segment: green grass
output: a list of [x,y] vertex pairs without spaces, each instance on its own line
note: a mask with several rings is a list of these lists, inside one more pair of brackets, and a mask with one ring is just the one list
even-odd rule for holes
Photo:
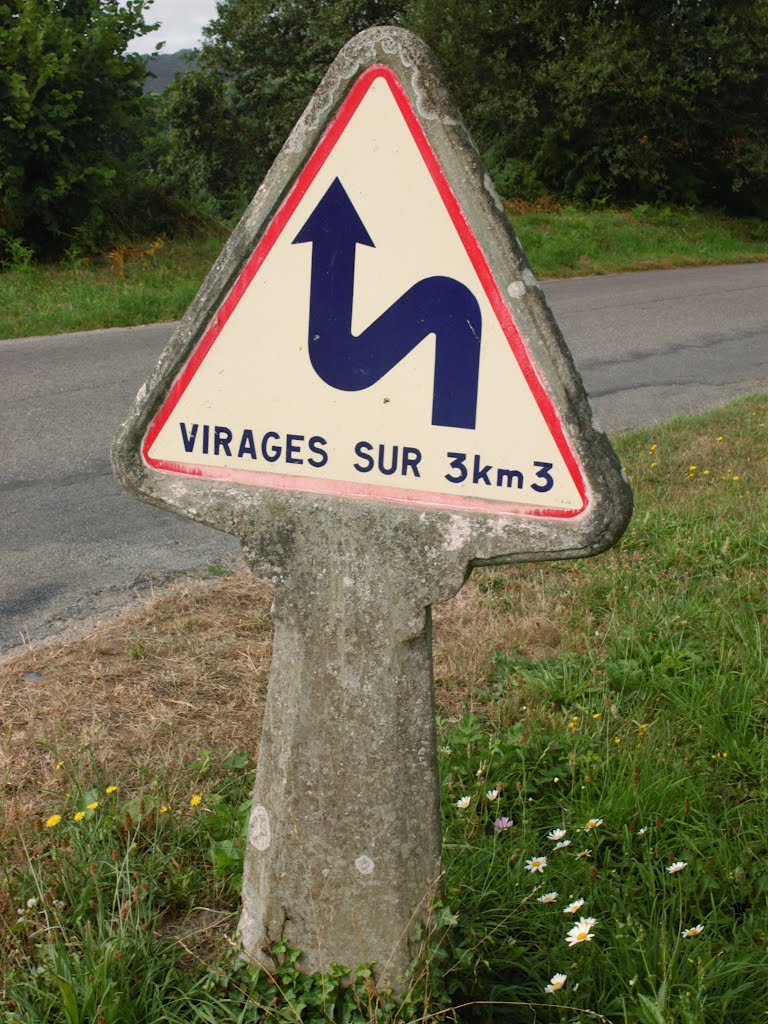
[[226,241],[227,232],[192,241],[151,241],[117,249],[101,257],[84,258],[55,265],[25,265],[0,272],[0,338],[21,337],[160,322],[180,318],[196,294],[204,278]]
[[[542,618],[548,606],[563,608],[565,641],[550,656],[535,660],[513,647],[488,653],[488,672],[461,721],[439,722],[446,886],[440,917],[448,936],[430,945],[430,962],[398,1020],[456,1020],[466,1024],[609,1021],[613,1024],[758,1024],[768,1002],[768,399],[761,395],[709,413],[618,437],[615,444],[633,483],[636,501],[634,519],[618,547],[596,559],[476,571],[484,599],[508,616],[521,615],[519,581],[537,585]],[[141,794],[105,793],[107,779],[93,781],[83,768],[49,807],[63,819],[52,827],[19,821],[29,858],[12,836],[5,839],[6,888],[0,949],[6,949],[0,1020],[76,1024],[104,1022],[394,1021],[392,1004],[370,992],[365,968],[348,991],[334,977],[307,979],[296,971],[294,952],[277,948],[282,965],[267,975],[216,949],[205,950],[179,926],[203,908],[236,917],[250,774],[243,756],[218,765],[208,754],[193,769],[193,789],[170,796],[153,783]],[[591,940],[568,946],[565,933],[576,921],[563,907],[583,898],[582,914],[596,918]],[[556,973],[568,975],[562,990],[548,995],[544,989]],[[570,845],[557,849],[548,832],[562,827]],[[530,872],[525,863],[545,855],[544,873]]]
[[510,218],[534,271],[541,277],[564,277],[577,275],[712,264],[750,262],[768,259],[768,222],[755,218],[737,219],[713,212],[665,207],[636,206],[630,210],[607,209],[589,210],[567,206],[548,211],[533,212],[525,208],[516,210],[513,204],[510,208]]
[[[180,319],[226,240],[226,229],[220,235],[197,241],[172,241],[158,247],[150,241],[122,247],[97,258],[71,260],[55,266],[24,265],[22,252],[18,266],[0,272],[0,339]],[[757,219],[736,219],[713,213],[643,206],[630,210],[588,210],[566,206],[537,212],[519,204],[510,204],[510,217],[536,274],[541,278],[703,264],[768,260],[768,223]]]

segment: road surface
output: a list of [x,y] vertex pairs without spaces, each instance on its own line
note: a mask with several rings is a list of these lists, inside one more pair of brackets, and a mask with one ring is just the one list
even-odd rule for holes
[[[53,636],[112,613],[177,576],[240,564],[238,543],[230,537],[146,505],[123,493],[112,476],[109,452],[112,437],[138,389],[149,374],[175,325],[163,325],[0,341],[0,653]],[[610,432],[664,420],[678,413],[704,410],[756,391],[768,391],[768,267],[768,263],[615,275],[546,282],[545,291],[570,347],[600,421]]]

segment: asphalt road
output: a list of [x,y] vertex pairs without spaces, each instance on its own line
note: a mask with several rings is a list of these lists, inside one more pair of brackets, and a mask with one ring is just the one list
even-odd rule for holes
[[[239,544],[230,537],[143,504],[123,493],[112,476],[109,455],[111,439],[175,325],[163,325],[0,341],[0,653],[88,624],[125,606],[177,576],[192,573],[208,574],[208,566],[239,565]],[[612,432],[657,422],[682,412],[702,411],[756,391],[768,392],[768,263],[628,274],[547,282],[544,290],[574,355],[599,420]]]

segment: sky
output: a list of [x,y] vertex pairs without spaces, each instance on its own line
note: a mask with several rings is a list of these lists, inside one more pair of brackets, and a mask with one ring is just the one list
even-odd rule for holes
[[161,28],[157,31],[135,40],[130,49],[142,53],[152,53],[157,42],[166,42],[161,52],[173,53],[181,49],[194,48],[200,46],[202,29],[216,14],[216,0],[155,0],[146,15],[146,22],[151,23],[157,21],[161,22]]

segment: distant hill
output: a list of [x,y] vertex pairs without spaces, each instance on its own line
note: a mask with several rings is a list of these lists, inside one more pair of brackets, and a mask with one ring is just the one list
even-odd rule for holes
[[147,76],[144,86],[145,93],[161,93],[172,84],[177,76],[182,77],[189,70],[195,67],[197,62],[194,58],[189,59],[194,50],[184,49],[171,54],[163,53],[146,56]]

